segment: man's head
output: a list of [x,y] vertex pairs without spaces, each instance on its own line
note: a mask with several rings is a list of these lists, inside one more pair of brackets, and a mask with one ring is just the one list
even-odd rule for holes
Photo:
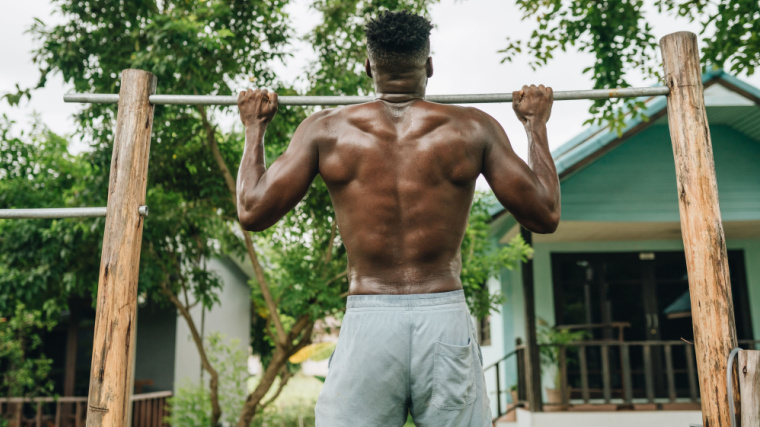
[[[430,47],[429,37],[432,27],[430,21],[421,16],[405,11],[395,12],[385,11],[380,13],[378,17],[369,21],[365,27],[367,42],[368,59],[373,69],[393,73],[403,73],[422,68],[429,68],[427,74],[432,76],[432,66],[429,61]],[[371,74],[368,63],[368,74]]]

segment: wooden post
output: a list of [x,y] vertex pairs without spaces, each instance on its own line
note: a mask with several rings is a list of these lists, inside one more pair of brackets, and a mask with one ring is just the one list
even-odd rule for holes
[[667,103],[668,119],[675,161],[681,227],[687,264],[694,334],[694,338],[702,406],[703,423],[705,427],[730,426],[726,378],[727,359],[731,350],[737,346],[735,323],[725,240],[720,213],[714,160],[704,101],[700,61],[696,35],[689,32],[678,32],[663,37],[660,42],[663,59],[666,85],[670,88]]
[[138,208],[145,203],[150,141],[153,119],[153,108],[148,97],[156,90],[156,77],[151,73],[139,70],[123,70],[122,75],[114,144],[111,166],[106,220],[98,288],[96,317],[86,423],[87,427],[124,427],[127,417],[131,393],[130,382],[137,302],[137,286],[143,224]]
[[[537,341],[535,307],[535,299],[533,269],[533,261],[530,259],[522,265],[523,293],[525,312],[526,329],[525,358],[527,396],[530,412],[543,412],[543,407],[541,385],[541,370],[539,352]],[[531,232],[523,227],[521,227],[520,232],[523,239],[527,244],[532,245],[532,236]]]
[[741,421],[741,426],[760,426],[760,351],[756,350],[743,350],[738,353],[738,365],[740,386],[742,402]]

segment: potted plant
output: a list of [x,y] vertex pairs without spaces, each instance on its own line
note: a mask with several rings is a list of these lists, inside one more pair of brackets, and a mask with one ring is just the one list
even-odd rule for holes
[[[574,331],[567,329],[559,329],[549,326],[547,322],[542,319],[538,319],[537,338],[542,369],[545,374],[549,375],[553,375],[554,388],[546,387],[547,400],[546,404],[561,404],[563,399],[561,387],[561,370],[559,365],[560,345],[566,345],[570,343],[580,341],[584,339],[588,336],[587,332],[582,330]],[[564,393],[570,393],[568,388]]]

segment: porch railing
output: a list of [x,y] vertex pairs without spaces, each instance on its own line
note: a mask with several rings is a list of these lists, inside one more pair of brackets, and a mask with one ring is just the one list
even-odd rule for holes
[[[32,398],[10,397],[0,398],[0,418],[5,419],[10,427],[84,427],[86,422],[86,413],[87,397],[36,397]],[[167,414],[166,406],[168,398],[172,396],[172,391],[156,392],[133,395],[131,399],[133,407],[132,422],[131,427],[164,427],[169,425],[162,420]]]
[[[484,368],[484,375],[490,375],[489,371],[493,371],[495,378],[495,388],[496,416],[492,419],[495,420],[519,407],[525,406],[526,400],[526,381],[524,364],[525,348],[518,337],[514,350],[508,353],[500,359]],[[509,379],[507,365],[510,363],[516,363],[516,376],[514,385],[502,390],[502,372],[504,373],[505,383],[509,385]],[[505,405],[502,407],[502,396],[510,395],[510,399],[505,399]]]
[[[544,399],[543,404],[548,410],[579,409],[589,405],[615,405],[619,408],[634,408],[634,405],[645,405],[646,409],[656,410],[679,405],[698,407],[700,400],[695,356],[692,343],[681,341],[606,341],[589,340],[563,344],[543,344],[538,347],[557,347],[558,362],[551,374],[559,389],[551,395],[558,396],[556,400]],[[524,368],[526,353],[519,340],[516,349],[484,369],[486,375],[495,375],[497,419],[519,406],[526,406],[526,380]],[[510,385],[510,378],[502,377],[506,363],[517,363],[517,374]],[[760,340],[739,340],[741,348],[760,349]],[[511,387],[517,392],[510,405],[502,406],[502,396],[508,392]],[[551,372],[542,369],[542,379]],[[504,378],[509,386],[503,389],[502,385]]]

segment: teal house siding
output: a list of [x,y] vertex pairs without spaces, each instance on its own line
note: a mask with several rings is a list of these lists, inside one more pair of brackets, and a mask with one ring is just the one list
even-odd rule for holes
[[[533,235],[533,270],[536,317],[552,325],[556,324],[554,260],[577,258],[560,254],[578,254],[577,259],[590,255],[607,258],[625,256],[615,254],[655,253],[660,261],[684,249],[679,230],[680,219],[674,160],[667,119],[664,114],[665,100],[661,98],[647,102],[646,113],[655,119],[643,125],[639,119],[628,120],[622,137],[600,128],[591,128],[552,152],[561,180],[562,222],[555,235]],[[705,91],[722,218],[726,232],[726,246],[731,251],[742,250],[744,274],[738,274],[747,283],[734,296],[734,307],[742,307],[743,319],[735,319],[743,324],[748,338],[760,339],[760,91],[720,71],[715,71],[704,75]],[[502,270],[498,277],[506,300],[501,309],[502,334],[505,355],[515,349],[515,338],[525,339],[525,307],[523,293],[522,270]],[[491,231],[494,239],[504,245],[519,232],[519,227],[513,217],[501,209],[494,209]],[[503,384],[510,387],[516,380],[516,366],[511,363],[502,368]],[[561,281],[556,287],[564,291],[556,297],[557,304],[563,304],[567,283]],[[657,300],[667,306],[677,296],[664,292]],[[552,372],[544,372],[542,386],[552,386]],[[566,311],[559,307],[560,316],[567,316]],[[630,331],[637,327],[632,321]]]
[[[566,221],[679,221],[679,216],[674,161],[667,124],[653,124],[580,171],[562,182],[562,219]],[[711,126],[711,132],[723,221],[760,219],[760,143],[728,126]]]

